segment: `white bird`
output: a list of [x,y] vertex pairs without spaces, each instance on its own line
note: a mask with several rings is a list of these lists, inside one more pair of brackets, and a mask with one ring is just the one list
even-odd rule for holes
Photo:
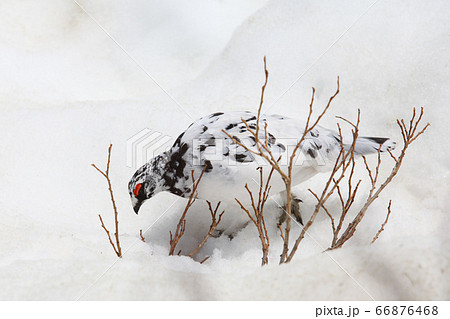
[[[255,195],[259,192],[259,173],[256,168],[262,167],[266,178],[271,168],[261,157],[248,151],[233,140],[239,141],[252,150],[256,150],[255,140],[241,119],[245,120],[251,129],[256,130],[257,113],[247,111],[225,112],[219,112],[208,115],[191,124],[177,139],[170,150],[155,157],[136,171],[129,183],[129,192],[136,215],[144,202],[163,190],[188,199],[192,191],[191,172],[197,179],[205,168],[204,173],[197,189],[198,198],[211,201],[233,202],[237,197],[243,202],[250,197],[244,187],[246,183]],[[302,183],[317,174],[332,169],[341,148],[341,139],[338,132],[317,125],[305,138],[301,145],[299,155],[294,164],[292,186]],[[287,170],[288,159],[304,132],[305,124],[299,120],[277,115],[261,115],[259,137],[264,142],[266,138],[264,128],[267,122],[267,144],[275,157],[281,156],[280,166]],[[395,143],[388,138],[370,137],[358,137],[355,146],[355,154],[359,155],[384,151],[395,148]],[[286,186],[275,172],[271,182],[271,194],[282,192]],[[353,138],[343,139],[344,148],[350,148]],[[292,211],[293,215],[301,222],[301,217],[299,211]],[[232,140],[224,131],[233,137]]]

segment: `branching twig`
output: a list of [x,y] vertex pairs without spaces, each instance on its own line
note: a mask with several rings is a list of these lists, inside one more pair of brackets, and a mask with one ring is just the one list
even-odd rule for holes
[[116,243],[114,244],[112,240],[109,232],[105,226],[101,217],[99,213],[99,218],[101,222],[101,225],[107,234],[109,240],[117,256],[121,258],[122,255],[119,238],[118,223],[119,225],[118,218],[118,213],[116,205],[114,198],[112,187],[109,175],[110,161],[112,145],[111,143],[108,149],[108,156],[106,170],[105,172],[101,171],[95,164],[91,164],[96,170],[104,176],[107,181],[111,200],[114,212],[115,228],[115,234],[114,232]]
[[194,169],[191,173],[192,182],[193,182],[192,186],[192,190],[187,203],[178,223],[174,236],[171,231],[169,232],[170,236],[170,246],[169,255],[173,255],[176,247],[179,241],[184,234],[186,226],[186,222],[185,218],[187,213],[189,209],[193,204],[196,200],[198,195],[197,190],[198,185],[205,171],[207,166],[205,165],[197,181],[194,176]]
[[[417,120],[415,120],[416,114],[416,108],[413,109],[413,114],[408,127],[403,119],[397,121],[397,123],[400,128],[403,139],[403,147],[399,156],[397,157],[394,156],[395,164],[389,175],[381,185],[377,186],[375,185],[381,160],[379,157],[375,175],[375,176],[372,180],[372,187],[369,193],[369,195],[365,203],[359,212],[353,220],[347,227],[338,240],[329,248],[331,249],[340,248],[345,242],[351,238],[356,230],[357,225],[360,223],[370,205],[378,198],[380,194],[394,178],[397,174],[400,168],[408,148],[419,136],[423,134],[430,125],[428,122],[420,131],[417,130],[420,122],[423,116],[423,108],[422,106],[420,114]],[[369,171],[369,175],[371,175],[370,170]],[[392,157],[394,155],[390,153]]]
[[289,247],[289,241],[291,225],[291,217],[292,197],[291,193],[292,183],[292,169],[298,151],[306,137],[317,125],[329,108],[333,100],[339,92],[339,76],[337,79],[337,89],[333,96],[331,96],[326,106],[313,123],[311,125],[311,119],[313,111],[313,107],[315,92],[315,88],[312,88],[312,95],[309,112],[303,135],[301,137],[298,141],[292,153],[289,158],[289,164],[286,172],[282,169],[279,163],[279,159],[276,159],[269,147],[267,141],[267,122],[264,126],[265,133],[264,135],[266,140],[262,141],[259,136],[261,111],[263,103],[265,90],[268,80],[268,73],[266,65],[266,59],[264,56],[264,61],[265,81],[261,91],[261,95],[256,122],[256,129],[253,131],[245,119],[241,119],[245,125],[248,132],[252,135],[255,140],[256,149],[251,149],[229,134],[224,130],[222,130],[233,142],[242,147],[247,151],[263,158],[266,162],[272,166],[275,171],[279,174],[285,185],[287,197],[286,204],[286,210],[287,216],[283,244],[283,250],[280,259],[280,264],[289,261],[292,257],[288,259]]
[[225,211],[222,211],[217,218],[217,212],[221,202],[218,202],[218,203],[215,209],[213,210],[210,202],[208,200],[207,202],[211,216],[211,220],[212,219],[209,231],[205,236],[196,249],[195,249],[187,256],[191,257],[197,253],[204,245],[209,238],[213,233],[216,228],[220,222],[223,215]]
[[141,241],[145,243],[145,238],[143,237],[143,233],[141,228],[140,230],[140,237]]
[[258,167],[260,178],[258,198],[256,203],[252,192],[246,183],[245,187],[250,197],[252,209],[252,214],[236,197],[235,199],[242,209],[247,215],[256,227],[258,231],[259,236],[261,243],[263,255],[262,258],[262,266],[268,264],[268,256],[270,243],[268,234],[264,218],[264,207],[267,200],[269,196],[270,190],[270,182],[272,175],[274,171],[274,167],[272,167],[265,183],[263,179],[263,167]]
[[[327,181],[320,197],[316,195],[315,196],[318,200],[314,211],[309,220],[303,228],[300,234],[296,240],[289,256],[287,257],[286,262],[290,262],[294,256],[299,246],[318,214],[321,208],[325,207],[326,202],[338,187],[340,182],[345,176],[347,170],[354,160],[354,153],[360,120],[360,113],[358,109],[358,115],[356,124],[349,122],[353,127],[353,135],[354,139],[348,151],[345,151],[344,147],[342,134],[340,126],[338,124],[338,129],[340,137],[340,152],[336,160],[333,168]],[[335,230],[334,235],[338,230],[342,223],[341,220]],[[341,202],[344,208],[346,206],[345,201],[341,197]],[[332,228],[334,224],[334,219],[332,219]],[[314,195],[311,189],[308,190]]]
[[101,226],[105,231],[109,240],[109,241],[115,252],[118,256],[119,257],[121,257],[112,240],[109,232],[105,225],[104,224],[101,216],[100,214],[98,215],[101,223]]
[[393,201],[389,201],[388,210],[388,212],[386,218],[381,227],[378,231],[374,238],[373,239],[371,243],[372,244],[376,241],[381,233],[382,232],[384,231],[384,227],[385,227],[388,221],[389,217],[391,213],[391,202]]
[[[378,151],[378,161],[374,170],[370,169],[366,159],[363,155],[364,163],[369,176],[371,187],[366,202],[349,225],[344,227],[345,220],[355,200],[361,181],[353,182],[355,167],[355,148],[359,132],[360,114],[359,108],[356,124],[346,119],[340,118],[352,126],[353,140],[352,144],[344,149],[342,133],[338,123],[338,127],[340,138],[340,150],[330,175],[320,196],[309,189],[317,200],[317,204],[313,213],[296,240],[293,247],[289,251],[289,242],[291,223],[291,215],[292,198],[291,194],[292,182],[292,171],[297,152],[305,139],[320,121],[339,92],[339,76],[337,82],[337,91],[330,98],[326,106],[316,119],[312,121],[313,106],[315,94],[315,89],[313,88],[310,106],[306,124],[303,134],[297,142],[296,146],[290,155],[287,170],[283,170],[279,162],[273,154],[267,141],[269,135],[267,122],[264,121],[264,136],[260,137],[260,127],[261,111],[264,99],[264,95],[268,79],[268,72],[266,66],[266,59],[264,58],[265,81],[261,91],[261,96],[256,121],[256,128],[249,125],[245,119],[241,119],[247,130],[254,140],[255,148],[249,148],[238,139],[222,130],[233,142],[245,150],[262,158],[279,174],[285,185],[287,200],[286,210],[288,216],[284,233],[279,226],[283,243],[283,249],[280,259],[280,264],[291,261],[306,233],[311,226],[320,210],[323,209],[330,219],[333,232],[333,238],[329,249],[339,248],[352,237],[368,208],[377,198],[398,172],[403,160],[407,147],[429,128],[427,123],[420,131],[418,128],[423,116],[423,107],[419,115],[416,119],[416,109],[413,110],[413,114],[408,126],[403,119],[396,121],[400,128],[404,144],[401,154],[397,157],[387,148],[387,151],[395,163],[391,173],[382,184],[378,185],[381,162],[381,145]],[[325,205],[327,201],[336,191],[341,204],[341,214],[337,222],[331,213]],[[254,224],[258,224],[258,219],[236,199]],[[245,187],[251,199],[253,211],[259,211],[252,194],[246,185]],[[343,180],[347,182],[348,193],[344,194],[340,185]],[[264,233],[259,227],[260,239]],[[263,246],[264,252],[264,241],[261,239]]]

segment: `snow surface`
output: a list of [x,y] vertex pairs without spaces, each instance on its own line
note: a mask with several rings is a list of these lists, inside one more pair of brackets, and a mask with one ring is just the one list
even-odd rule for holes
[[[0,299],[43,300],[105,299],[148,300],[337,300],[449,299],[449,162],[448,140],[449,114],[449,1],[243,1],[122,1],[78,1],[127,52],[129,56],[90,18],[72,1],[8,1],[0,2],[0,142],[2,146],[0,178],[0,288]],[[168,257],[168,231],[174,229],[186,201],[169,194],[160,194],[146,203],[136,217],[130,204],[126,186],[135,169],[127,167],[126,141],[146,127],[175,138],[196,118],[214,111],[257,109],[263,77],[262,58],[266,54],[270,76],[265,102],[266,111],[300,118],[306,114],[312,86],[317,90],[316,106],[324,105],[335,89],[337,74],[341,80],[341,91],[322,125],[335,127],[335,114],[352,118],[361,107],[363,135],[383,135],[401,141],[395,118],[409,118],[413,106],[425,106],[425,119],[433,125],[411,148],[399,175],[368,212],[355,235],[342,249],[323,254],[330,241],[330,226],[327,217],[320,214],[291,264],[277,266],[282,243],[272,217],[278,209],[272,201],[267,208],[271,242],[270,265],[260,268],[260,244],[254,227],[250,224],[231,241],[224,237],[210,239],[195,260],[182,256]],[[112,212],[105,181],[89,164],[104,166],[109,143],[113,144],[111,175],[120,217],[120,237],[125,257],[116,258],[98,221],[98,212],[112,230]],[[186,253],[200,241],[210,225],[205,203],[198,200],[190,212],[186,232],[179,246]],[[297,188],[304,202],[303,217],[308,218],[315,201],[306,188],[320,189],[325,175]],[[368,244],[385,218],[388,199],[393,199],[391,218],[379,240],[373,245]],[[146,244],[139,240],[139,228],[145,231]],[[167,95],[130,57],[158,82]],[[206,256],[211,256],[203,265],[197,262]]]

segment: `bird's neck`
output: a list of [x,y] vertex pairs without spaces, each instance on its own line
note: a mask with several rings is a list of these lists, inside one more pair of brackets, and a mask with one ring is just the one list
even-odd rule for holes
[[170,155],[169,152],[165,152],[155,157],[150,161],[150,165],[151,175],[156,185],[155,194],[163,191],[167,191],[166,180],[165,182],[167,172],[167,168],[169,164]]
[[183,196],[186,191],[185,187],[185,183],[184,168],[186,164],[182,158],[176,154],[170,151],[168,151],[159,155],[152,160],[152,171],[157,187],[156,192],[167,191],[179,196]]

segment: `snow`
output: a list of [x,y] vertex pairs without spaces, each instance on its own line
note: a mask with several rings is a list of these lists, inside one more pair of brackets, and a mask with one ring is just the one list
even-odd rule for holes
[[[0,273],[0,299],[19,300],[366,300],[440,300],[449,298],[449,219],[447,204],[449,197],[449,143],[447,139],[449,123],[449,9],[447,1],[339,1],[214,1],[133,1],[132,5],[123,1],[78,1],[127,52],[128,56],[73,1],[3,1],[0,5],[0,130],[1,160],[0,181]],[[211,238],[194,260],[183,256],[168,257],[169,230],[173,231],[186,201],[164,193],[145,203],[137,217],[133,212],[126,186],[135,169],[127,166],[126,141],[146,127],[175,138],[196,118],[212,112],[257,108],[263,76],[262,59],[266,54],[270,75],[265,102],[266,111],[300,118],[306,114],[313,85],[317,91],[316,107],[323,106],[336,87],[336,76],[340,76],[341,91],[322,125],[334,128],[337,115],[354,118],[358,107],[362,110],[362,135],[383,135],[401,141],[395,118],[409,118],[413,107],[425,106],[425,120],[432,124],[428,132],[411,146],[399,175],[369,210],[355,236],[340,250],[324,253],[331,239],[328,217],[320,214],[293,261],[286,265],[277,265],[282,243],[273,218],[277,208],[273,201],[266,207],[271,242],[268,266],[260,268],[260,244],[253,224],[243,229],[231,242],[227,237]],[[113,143],[111,177],[119,211],[120,235],[124,257],[117,259],[96,216],[100,213],[111,231],[114,224],[105,179],[90,166],[92,162],[104,168],[109,143]],[[196,202],[189,214],[186,233],[179,246],[185,253],[193,249],[209,228],[209,215],[204,202]],[[319,190],[326,176],[320,176],[296,190],[303,200],[304,220],[316,202],[306,189]],[[376,244],[369,244],[385,218],[388,199],[393,199],[391,219]],[[146,244],[139,240],[139,230],[144,229]],[[129,56],[156,80],[165,93]],[[241,213],[232,207],[223,206],[228,212]],[[211,256],[203,265],[197,262],[207,256]],[[356,175],[366,174],[360,168]]]

